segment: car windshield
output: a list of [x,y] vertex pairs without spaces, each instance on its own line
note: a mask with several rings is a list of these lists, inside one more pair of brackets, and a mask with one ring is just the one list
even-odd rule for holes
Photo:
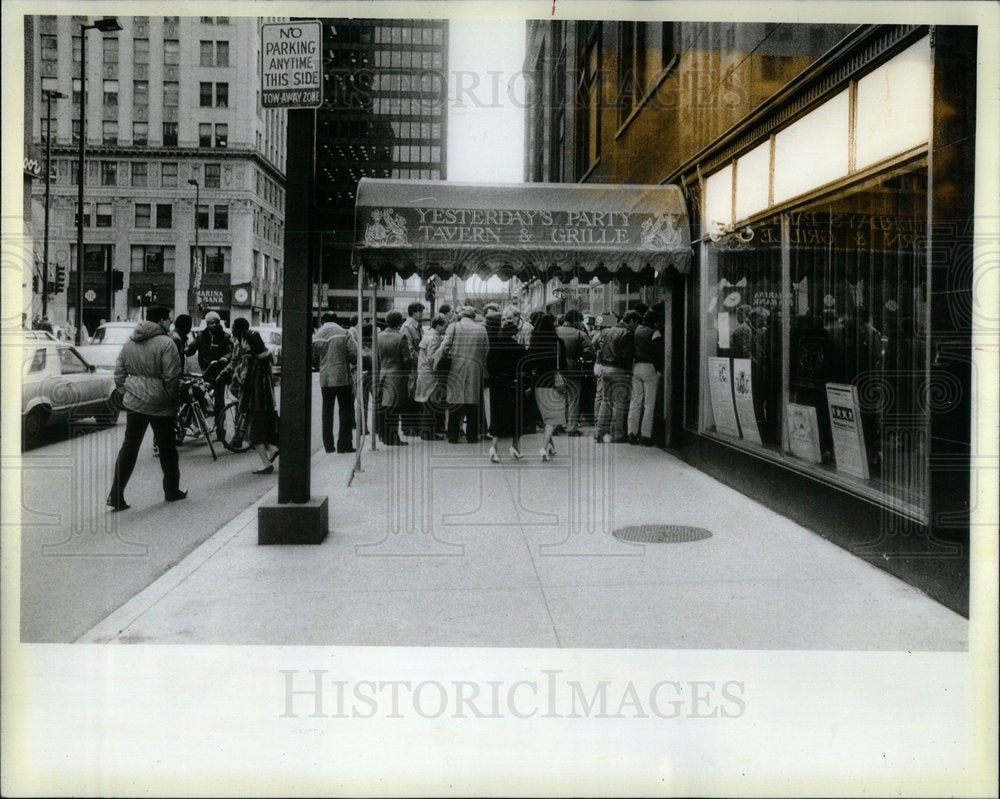
[[95,333],[91,342],[93,344],[123,344],[127,342],[133,333],[134,328],[130,327],[101,327]]

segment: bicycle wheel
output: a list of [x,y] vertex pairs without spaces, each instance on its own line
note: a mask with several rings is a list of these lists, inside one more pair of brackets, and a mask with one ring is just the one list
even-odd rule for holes
[[244,435],[237,435],[244,428],[243,416],[238,407],[238,401],[233,400],[223,408],[223,416],[221,430],[223,446],[230,451],[240,453],[250,450],[250,444]]
[[203,412],[199,405],[193,404],[192,409],[199,428],[208,443],[213,459],[217,461],[217,456],[212,439],[211,435],[207,426]]

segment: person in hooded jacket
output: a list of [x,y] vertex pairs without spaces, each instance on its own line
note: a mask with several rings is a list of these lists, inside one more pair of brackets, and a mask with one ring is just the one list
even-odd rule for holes
[[159,450],[165,500],[169,502],[185,499],[187,492],[179,489],[180,475],[174,432],[174,420],[177,409],[181,363],[177,346],[168,334],[171,314],[167,307],[155,306],[148,310],[146,320],[137,325],[130,339],[123,346],[116,363],[115,382],[127,415],[124,439],[115,464],[112,488],[106,501],[114,512],[129,508],[123,493],[135,466],[139,449],[147,428],[152,426],[155,443]]

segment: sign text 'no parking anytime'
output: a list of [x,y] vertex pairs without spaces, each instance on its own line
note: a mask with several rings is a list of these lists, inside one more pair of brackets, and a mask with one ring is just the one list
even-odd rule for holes
[[322,28],[319,19],[293,22],[261,24],[262,93],[260,98],[264,108],[316,108],[322,104]]

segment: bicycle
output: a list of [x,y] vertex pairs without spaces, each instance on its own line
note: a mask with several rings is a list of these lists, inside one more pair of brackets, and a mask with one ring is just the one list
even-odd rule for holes
[[219,421],[218,428],[221,442],[226,449],[232,452],[241,453],[248,451],[251,446],[246,436],[247,428],[246,414],[240,410],[238,395],[233,393],[227,384],[227,399],[222,411],[222,417]]
[[203,435],[209,446],[214,461],[218,459],[206,419],[206,409],[211,408],[211,388],[205,380],[195,376],[181,377],[180,388],[180,401],[174,424],[175,442],[179,445],[189,436],[193,438]]

